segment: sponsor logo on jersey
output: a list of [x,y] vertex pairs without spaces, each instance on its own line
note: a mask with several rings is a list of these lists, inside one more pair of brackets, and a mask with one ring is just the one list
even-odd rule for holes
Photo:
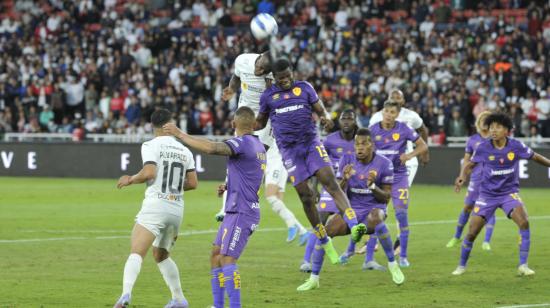
[[494,176],[506,175],[511,174],[515,172],[515,168],[510,168],[512,169],[495,170],[491,170],[491,175]]
[[275,109],[276,114],[280,114],[284,113],[291,112],[304,108],[304,105],[302,104],[298,105],[296,105],[280,108]]
[[393,135],[392,133],[392,138],[394,141],[398,141],[400,138],[400,134],[398,133],[394,133]]
[[182,196],[180,195],[166,194],[162,193],[158,193],[157,196],[158,199],[170,201],[175,202],[179,202],[182,200]]
[[297,87],[294,87],[292,91],[295,96],[300,96],[302,91],[301,88]]
[[515,157],[515,153],[514,152],[510,152],[507,154],[507,158],[511,161],[513,161]]

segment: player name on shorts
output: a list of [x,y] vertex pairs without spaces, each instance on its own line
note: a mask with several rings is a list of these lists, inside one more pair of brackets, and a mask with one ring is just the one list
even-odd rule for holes
[[301,105],[297,105],[280,108],[275,109],[275,111],[277,114],[290,112],[305,108],[303,104],[299,104]]
[[492,170],[491,168],[491,175],[493,176],[506,175],[511,174],[515,172],[515,168],[510,168],[512,169],[495,170]]
[[169,159],[173,159],[181,161],[187,161],[187,157],[182,153],[169,152],[165,152],[161,151],[160,154],[160,158]]
[[163,200],[171,201],[175,202],[179,202],[182,201],[182,197],[181,195],[167,194],[161,193],[157,193],[157,198]]

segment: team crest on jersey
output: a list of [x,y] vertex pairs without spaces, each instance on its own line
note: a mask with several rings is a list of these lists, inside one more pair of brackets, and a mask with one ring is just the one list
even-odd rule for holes
[[513,161],[515,157],[515,153],[514,152],[510,152],[507,154],[507,158],[511,161]]
[[342,153],[343,149],[344,148],[339,148],[341,147],[337,148],[337,152],[340,153]]
[[327,205],[325,202],[323,202],[320,204],[320,208],[322,209],[325,209]]
[[491,155],[488,157],[489,161],[494,161],[495,160],[495,156],[493,155]]
[[480,209],[480,207],[479,206],[475,206],[474,211],[476,213],[478,213]]
[[398,141],[400,138],[400,134],[398,133],[394,133],[393,135],[392,133],[392,138],[394,141]]
[[378,136],[375,136],[375,140],[378,141],[380,141],[382,137],[380,135],[376,135]]
[[369,173],[370,176],[371,174],[375,177],[376,177],[378,173],[377,172],[376,170],[370,170]]
[[295,182],[295,177],[294,176],[290,176],[290,180],[292,184],[293,183]]
[[276,95],[275,93],[272,97],[272,100],[278,100],[280,98],[280,94],[278,92]]
[[301,88],[297,87],[294,87],[292,91],[294,95],[299,96],[300,96],[302,91]]
[[247,90],[248,89],[248,85],[246,83],[242,82],[241,85],[241,86],[243,90]]

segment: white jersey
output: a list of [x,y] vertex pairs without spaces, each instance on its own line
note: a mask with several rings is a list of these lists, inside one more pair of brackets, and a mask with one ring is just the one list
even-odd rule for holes
[[237,57],[234,64],[234,75],[240,78],[241,84],[241,92],[238,104],[238,107],[245,106],[250,107],[254,112],[256,116],[260,110],[259,104],[261,95],[266,88],[266,78],[273,79],[273,77],[271,73],[267,75],[257,76],[254,74],[255,68],[255,62],[261,54],[246,53],[248,54],[242,54]]
[[141,151],[143,165],[150,164],[154,164],[157,168],[156,177],[152,180],[147,182],[147,186],[141,212],[154,213],[169,213],[175,215],[182,216],[184,203],[183,196],[183,188],[187,172],[194,171],[195,167],[194,159],[190,150],[171,136],[160,136],[142,144]]
[[[415,111],[405,108],[401,108],[400,112],[396,120],[404,123],[416,130],[420,129],[423,125],[423,121],[421,117]],[[378,111],[370,118],[369,126],[373,126],[372,125],[382,121],[382,111]],[[413,150],[413,143],[409,141],[407,144],[407,153],[412,152]],[[413,160],[417,162],[415,157]]]

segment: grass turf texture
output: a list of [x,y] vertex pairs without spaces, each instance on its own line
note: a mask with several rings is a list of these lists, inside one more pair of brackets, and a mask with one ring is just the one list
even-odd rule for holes
[[[295,289],[309,276],[298,271],[304,249],[295,243],[287,244],[285,225],[262,199],[262,218],[259,231],[253,235],[239,263],[242,279],[242,301],[244,307],[459,307],[481,307],[548,302],[550,239],[550,210],[547,203],[550,198],[550,191],[541,189],[522,189],[521,194],[531,216],[531,252],[528,264],[538,273],[532,278],[516,278],[518,234],[516,226],[499,212],[490,253],[480,250],[484,231],[475,243],[467,272],[462,277],[454,277],[450,274],[457,264],[461,248],[446,249],[445,245],[454,232],[456,218],[462,206],[463,194],[455,194],[451,187],[415,185],[411,190],[412,202],[410,223],[439,221],[435,223],[412,225],[409,258],[413,267],[403,270],[407,281],[400,288],[394,285],[388,272],[360,271],[364,255],[353,257],[347,266],[332,266],[326,261],[321,276],[321,289],[298,294]],[[133,218],[139,210],[144,190],[144,185],[135,185],[119,191],[115,188],[116,180],[97,180],[0,177],[0,307],[111,307],[120,295],[123,267],[129,252],[129,233],[133,225]],[[179,266],[183,290],[192,307],[204,307],[211,304],[209,264],[210,247],[216,234],[212,232],[180,236],[171,256]],[[185,193],[185,218],[180,232],[217,229],[218,224],[213,219],[221,201],[215,196],[216,182],[200,182],[198,190]],[[169,301],[170,294],[149,252],[145,260],[133,293],[132,307],[160,307]],[[295,192],[288,186],[286,203],[305,225],[306,220]],[[335,239],[336,248],[342,253],[348,242],[347,236]],[[381,264],[387,265],[381,249],[375,256]],[[393,213],[390,209],[388,223],[394,222]],[[395,240],[395,227],[393,223],[389,228]]]

